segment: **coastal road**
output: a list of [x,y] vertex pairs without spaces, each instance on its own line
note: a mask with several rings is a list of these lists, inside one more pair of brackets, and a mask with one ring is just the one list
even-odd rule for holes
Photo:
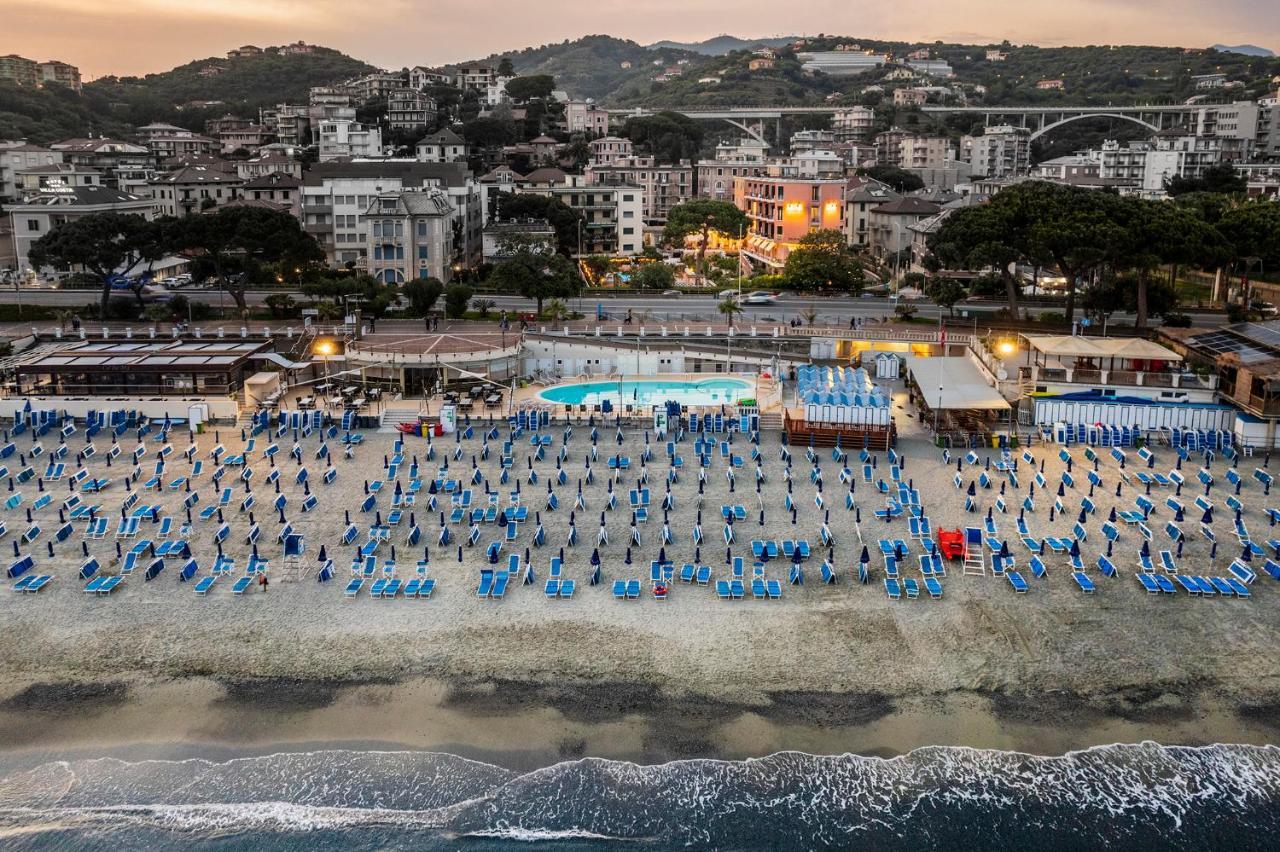
[[[895,302],[883,297],[856,298],[807,296],[785,293],[772,305],[745,305],[742,317],[750,322],[783,322],[801,317],[806,310],[815,310],[818,323],[846,325],[852,317],[871,318],[892,315]],[[634,316],[647,313],[653,320],[694,321],[721,318],[716,308],[720,300],[716,295],[686,295],[677,296],[648,295],[586,296],[569,300],[570,306],[588,316],[594,315],[597,305],[612,319],[621,319],[630,309]],[[0,289],[0,304],[23,304],[68,307],[80,307],[97,300],[97,291],[56,289],[47,287],[24,287],[20,292],[10,288]],[[480,294],[480,298],[492,299],[500,311],[531,312],[535,306],[533,300],[506,294]],[[954,322],[963,321],[967,312],[969,316],[995,313],[1003,304],[992,302],[958,303]],[[185,289],[174,292],[215,305],[233,306],[233,301],[218,290]],[[246,293],[246,302],[252,306],[261,306],[271,294],[287,293],[302,302],[307,298],[297,291],[279,290],[259,290]],[[1191,311],[1192,323],[1198,326],[1216,326],[1225,323],[1222,313]],[[903,303],[917,307],[919,317],[936,317],[940,310],[926,299]],[[1112,321],[1132,323],[1132,314],[1112,314]],[[1033,307],[1030,312],[1055,310],[1052,306]]]

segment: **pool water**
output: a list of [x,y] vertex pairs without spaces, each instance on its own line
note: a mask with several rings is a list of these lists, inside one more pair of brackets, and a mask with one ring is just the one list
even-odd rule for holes
[[542,391],[538,396],[545,401],[566,405],[599,405],[606,399],[617,406],[621,400],[624,404],[639,405],[659,405],[668,400],[684,405],[703,406],[733,403],[751,394],[751,385],[745,380],[727,377],[693,381],[677,380],[646,380],[600,381],[558,385]]

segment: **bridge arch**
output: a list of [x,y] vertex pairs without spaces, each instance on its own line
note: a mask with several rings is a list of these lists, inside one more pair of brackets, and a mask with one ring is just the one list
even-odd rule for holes
[[1033,141],[1057,128],[1069,123],[1086,119],[1101,118],[1117,119],[1137,124],[1150,130],[1154,133],[1158,133],[1161,128],[1132,115],[1121,113],[1084,113],[1076,115],[1072,115],[1042,127],[1030,135],[1030,140]]

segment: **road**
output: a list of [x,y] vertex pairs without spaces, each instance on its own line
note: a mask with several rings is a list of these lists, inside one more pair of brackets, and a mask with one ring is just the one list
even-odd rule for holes
[[[569,300],[571,307],[591,317],[598,306],[611,319],[621,319],[629,309],[637,320],[646,315],[656,321],[697,321],[721,317],[717,309],[720,299],[716,295],[646,296],[590,296]],[[895,303],[884,297],[863,298],[819,297],[784,294],[775,305],[744,306],[742,318],[750,322],[782,322],[803,317],[805,310],[813,309],[819,323],[847,325],[851,317],[871,318],[891,315]],[[0,304],[33,304],[67,307],[79,307],[98,300],[96,291],[43,288],[23,288],[20,293],[11,289],[0,289]],[[496,303],[497,309],[515,312],[533,312],[534,301],[514,295],[481,294]],[[956,321],[964,321],[966,313],[991,314],[1003,307],[999,302],[960,303],[956,308]],[[215,290],[182,290],[174,292],[215,305],[233,306],[232,300]],[[300,301],[307,299],[295,290],[248,291],[245,298],[250,306],[261,306],[271,294],[288,293]],[[1191,311],[1190,316],[1196,326],[1215,326],[1225,323],[1221,313]],[[940,310],[926,299],[908,303],[917,308],[919,316],[936,317]],[[1117,313],[1112,315],[1112,321],[1132,323],[1133,315]],[[1030,311],[1054,309],[1048,306]]]

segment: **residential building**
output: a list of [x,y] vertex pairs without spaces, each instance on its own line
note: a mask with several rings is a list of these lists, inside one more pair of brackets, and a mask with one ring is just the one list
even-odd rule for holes
[[50,83],[60,85],[82,94],[83,88],[80,70],[76,66],[56,60],[45,61],[37,64],[39,82],[42,87]]
[[482,101],[487,107],[492,108],[504,103],[510,102],[510,98],[506,90],[506,84],[513,77],[497,77],[494,82],[488,85],[483,93]]
[[156,177],[149,181],[151,196],[155,199],[157,211],[163,215],[183,217],[204,212],[240,197],[244,181],[236,175],[209,166],[186,166]]
[[768,148],[765,143],[750,137],[739,139],[736,143],[722,142],[717,146],[714,160],[700,160],[697,164],[697,192],[699,196],[719,200],[733,200],[734,180],[739,177],[757,177],[765,173]]
[[16,200],[20,197],[16,172],[23,170],[62,163],[64,155],[49,148],[28,144],[22,140],[15,141],[0,141],[0,202]]
[[[219,118],[206,120],[204,128],[205,134],[215,138],[224,131],[248,128],[255,123],[250,119],[226,114]],[[268,124],[269,122],[259,120],[259,124]],[[264,111],[260,109],[259,114],[262,115]]]
[[833,115],[832,124],[832,130],[838,142],[862,142],[868,138],[874,125],[875,117],[874,111],[866,107],[860,106],[838,109]]
[[566,128],[569,133],[581,133],[592,138],[609,135],[610,123],[609,113],[591,100],[579,101],[572,100],[565,103],[565,120]]
[[608,164],[589,164],[584,171],[587,184],[637,186],[643,190],[642,216],[646,224],[660,224],[665,222],[672,207],[692,197],[694,184],[694,170],[688,159],[676,164],[658,164],[653,157],[619,157]]
[[235,167],[237,175],[245,181],[274,174],[283,174],[300,179],[302,175],[302,164],[293,158],[277,154],[266,154],[258,157],[236,162]]
[[417,90],[410,88],[399,88],[389,94],[387,104],[387,115],[388,125],[391,130],[413,130],[434,125],[437,118],[437,106],[436,101]]
[[1266,160],[1280,159],[1280,92],[1258,100],[1259,114],[1254,146],[1254,156],[1259,159]]
[[149,193],[148,181],[155,175],[157,159],[148,148],[142,145],[104,137],[92,138],[76,138],[50,143],[49,148],[60,153],[63,161],[94,168],[102,172],[105,185],[126,193],[146,197]]
[[274,129],[262,125],[251,124],[241,127],[224,129],[216,134],[222,153],[228,154],[238,151],[254,152],[275,139]]
[[590,140],[591,156],[591,163],[597,165],[608,165],[620,159],[630,159],[634,153],[633,144],[630,139],[613,136],[606,136]]
[[39,87],[40,75],[38,65],[35,61],[13,54],[0,57],[0,80],[7,80],[20,87],[35,88]]
[[641,187],[621,185],[586,185],[582,176],[572,176],[566,183],[554,188],[528,190],[542,194],[549,194],[581,214],[585,220],[579,256],[599,254],[633,256],[643,249],[643,191]]
[[541,135],[531,140],[528,144],[531,150],[531,155],[535,162],[543,162],[552,161],[561,147],[560,143],[551,136]]
[[456,88],[464,90],[473,90],[483,93],[487,92],[488,88],[497,82],[497,74],[495,68],[488,66],[458,66],[454,71],[454,80],[453,84]]
[[318,158],[320,162],[327,162],[341,158],[375,157],[383,153],[381,129],[375,125],[368,125],[346,120],[334,120],[321,123],[318,139]]
[[918,172],[944,168],[951,159],[952,150],[950,140],[944,137],[909,135],[904,135],[899,143],[897,165],[901,168]]
[[496,221],[485,226],[483,233],[483,261],[487,264],[497,264],[511,257],[507,247],[511,238],[518,238],[521,244],[549,255],[556,250],[556,234],[554,228],[544,219]]
[[1004,62],[1007,58],[1008,54],[999,49],[987,49],[985,55],[985,59],[990,62]]
[[262,55],[263,51],[261,48],[251,45],[247,45],[227,51],[227,59],[251,58]]
[[515,194],[526,184],[523,176],[504,164],[495,168],[478,179],[483,196],[482,206],[484,213],[484,222],[489,223],[494,221],[497,215],[497,204],[499,196],[505,194]]
[[[21,203],[5,206],[12,226],[15,264],[19,270],[30,270],[29,251],[32,244],[60,223],[87,216],[110,212],[152,218],[154,214],[154,202],[150,198],[123,192],[103,186],[63,187],[51,186]],[[66,269],[57,272],[72,272],[77,270]]]
[[847,76],[859,74],[874,70],[887,63],[887,55],[868,52],[842,51],[827,51],[823,52],[797,52],[797,59],[801,62],[803,70],[823,73],[829,76]]
[[215,140],[180,127],[161,122],[156,122],[138,128],[138,134],[157,159],[164,159],[214,153],[220,149],[219,143]]
[[270,128],[274,128],[276,139],[283,144],[299,148],[310,140],[309,107],[295,104],[280,104],[273,108],[265,108],[259,111],[259,123]]
[[913,237],[911,227],[921,220],[934,216],[942,210],[939,205],[913,197],[903,197],[872,208],[869,212],[869,246],[872,252],[881,258],[887,258],[911,248]]
[[351,97],[360,102],[364,102],[377,98],[384,98],[389,96],[392,92],[405,86],[405,81],[398,74],[382,71],[378,71],[346,81],[342,86]]
[[835,135],[834,131],[812,129],[798,131],[792,134],[789,141],[789,146],[792,156],[798,155],[814,151],[833,151],[835,144]]
[[771,57],[754,57],[748,63],[748,70],[753,71],[770,70],[774,68],[775,64],[775,60]]
[[356,114],[349,91],[341,86],[323,86],[309,89],[309,98],[306,116],[308,124],[309,137],[313,142],[318,140],[320,126],[323,122],[337,120],[356,121]]
[[1059,79],[1041,79],[1036,84],[1036,90],[1054,90],[1061,91],[1065,90],[1065,84],[1063,80]]
[[23,198],[52,186],[63,187],[97,186],[103,183],[102,174],[99,170],[85,166],[61,162],[56,162],[48,164],[15,169],[14,176],[18,191],[18,197]]
[[962,138],[962,157],[970,166],[971,173],[976,176],[995,177],[1006,177],[1026,174],[1030,167],[1031,144],[1029,132],[1025,129],[1008,125],[985,127],[982,136],[966,136]]
[[464,163],[429,163],[406,159],[358,160],[347,162],[319,163],[304,174],[302,190],[303,228],[318,240],[325,252],[329,263],[335,267],[350,264],[366,269],[370,233],[365,218],[373,199],[382,194],[405,190],[441,190],[448,196],[453,208],[450,223],[454,239],[454,261],[470,269],[480,262],[484,216],[482,186],[471,178]]
[[903,197],[886,185],[867,177],[853,177],[847,181],[844,197],[844,224],[847,241],[850,246],[870,249],[870,210]]
[[843,197],[846,184],[844,179],[827,179],[803,177],[794,166],[783,163],[770,163],[763,175],[755,177],[740,177],[734,180],[734,204],[748,216],[749,228],[742,249],[742,259],[754,268],[779,271],[784,267],[790,252],[802,237],[814,231],[828,229],[843,230]]
[[1228,104],[1216,104],[1203,106],[1194,115],[1193,131],[1195,136],[1216,138],[1224,141],[1221,147],[1224,160],[1235,161],[1247,160],[1255,147],[1259,136],[1259,125],[1266,112],[1266,107],[1259,102],[1241,101]]
[[280,46],[277,51],[281,55],[300,55],[309,54],[314,52],[314,46],[300,40],[294,43]]
[[419,161],[433,163],[465,162],[468,155],[468,147],[465,141],[448,127],[422,138],[416,146],[416,156]]
[[1211,74],[1191,75],[1190,79],[1193,86],[1196,90],[1206,90],[1225,87],[1227,76],[1225,73],[1209,73]]
[[1095,152],[1086,152],[1054,158],[1040,162],[1032,168],[1030,173],[1033,178],[1064,183],[1075,183],[1101,177],[1101,157]]
[[827,179],[842,179],[845,174],[845,164],[843,159],[832,150],[813,150],[802,152],[786,158],[780,158],[772,162],[782,163],[794,168],[795,174],[801,177]]
[[923,106],[927,101],[927,94],[922,88],[898,88],[893,91],[893,101],[894,105],[909,108]]
[[1163,194],[1165,186],[1173,177],[1200,178],[1208,168],[1224,161],[1221,139],[1176,135],[1176,131],[1157,134],[1152,148],[1146,152],[1141,190],[1148,194]]
[[454,76],[445,70],[416,66],[409,71],[409,87],[421,91],[436,85],[453,85]]
[[366,252],[368,273],[384,283],[402,284],[415,278],[431,277],[447,283],[452,279],[455,254],[452,223],[454,208],[446,192],[434,188],[403,189],[380,193],[372,198],[364,213],[367,230]]
[[301,220],[302,216],[301,201],[301,179],[297,176],[279,172],[258,176],[246,180],[241,188],[241,198],[246,201],[259,202],[268,202],[278,206]]

